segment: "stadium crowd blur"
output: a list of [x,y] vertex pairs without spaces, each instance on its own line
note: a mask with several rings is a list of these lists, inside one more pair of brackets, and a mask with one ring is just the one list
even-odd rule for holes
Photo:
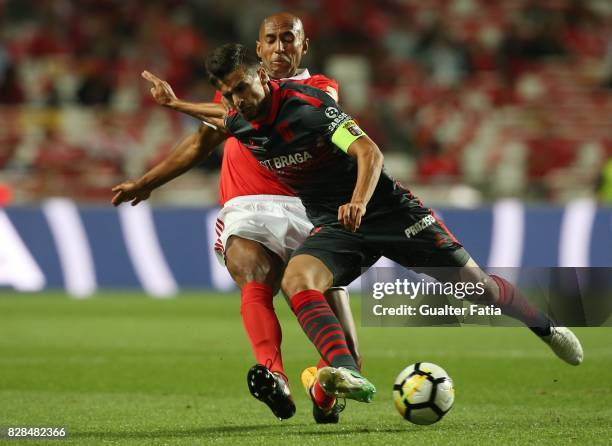
[[[203,70],[203,57],[218,44],[237,41],[253,46],[262,16],[286,9],[302,17],[312,45],[303,65],[339,80],[341,102],[385,152],[387,168],[417,192],[439,204],[468,205],[508,196],[559,203],[594,191],[602,164],[612,155],[612,0],[380,0],[376,1],[348,0],[209,1],[183,0],[0,0],[0,202],[34,202],[49,196],[66,196],[86,201],[109,201],[109,188],[124,178],[137,176],[169,152],[176,141],[199,125],[196,121],[154,105],[140,73],[145,68],[169,81],[180,97],[207,102],[214,95]],[[153,196],[159,202],[207,204],[215,203],[219,156]]]

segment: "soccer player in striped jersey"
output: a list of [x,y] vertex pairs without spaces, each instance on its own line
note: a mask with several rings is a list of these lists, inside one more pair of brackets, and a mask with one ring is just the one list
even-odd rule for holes
[[[482,287],[484,291],[475,303],[495,305],[506,315],[521,321],[567,363],[578,366],[583,360],[582,345],[570,329],[555,326],[550,317],[534,306],[511,284],[500,277],[486,274],[437,217],[406,189],[384,172],[382,152],[348,114],[330,97],[309,86],[271,81],[253,55],[242,45],[226,44],[209,54],[206,65],[212,81],[232,107],[228,111],[218,106],[209,107],[209,122],[243,142],[262,164],[272,171],[299,196],[316,228],[299,249],[295,251],[284,273],[281,286],[288,297],[300,324],[313,344],[332,366],[318,370],[316,381],[330,395],[369,402],[375,393],[375,387],[359,372],[359,368],[352,358],[339,324],[322,294],[329,286],[349,283],[361,274],[361,268],[370,266],[381,254],[410,269],[428,268],[428,273],[441,281],[469,283]],[[433,270],[433,266],[451,268]]]

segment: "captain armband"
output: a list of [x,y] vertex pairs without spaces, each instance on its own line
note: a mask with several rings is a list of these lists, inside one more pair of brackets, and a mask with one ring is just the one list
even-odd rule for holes
[[331,140],[335,145],[348,154],[348,149],[351,144],[356,140],[362,136],[366,135],[364,131],[356,124],[354,120],[348,120],[342,124],[333,132]]

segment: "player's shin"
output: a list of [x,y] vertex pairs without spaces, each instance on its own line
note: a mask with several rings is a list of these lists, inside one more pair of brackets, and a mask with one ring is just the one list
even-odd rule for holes
[[[343,329],[347,344],[353,358],[360,369],[362,360],[358,350],[358,339],[357,332],[350,305],[348,291],[341,287],[330,288],[325,294],[325,297]],[[322,359],[316,367],[321,368],[327,365]]]
[[499,289],[499,295],[495,303],[502,311],[502,313],[521,321],[545,342],[557,356],[566,362],[572,365],[579,365],[583,360],[584,356],[583,349],[579,340],[573,332],[565,327],[557,327],[547,315],[538,309],[525,298],[519,291],[503,278],[494,275],[490,275]]
[[273,291],[269,285],[255,282],[248,282],[242,289],[241,313],[243,324],[258,363],[266,366],[270,371],[280,373],[287,380],[283,367],[281,351],[282,334],[280,325],[273,306]]
[[518,289],[501,277],[494,275],[490,275],[500,291],[495,305],[501,309],[502,313],[508,316],[521,321],[535,333],[539,336],[546,336],[550,334],[552,322],[549,317],[524,297]]
[[291,296],[291,305],[303,330],[327,363],[334,367],[343,367],[357,372],[359,369],[349,350],[344,333],[341,326],[322,293],[316,290],[304,290]]

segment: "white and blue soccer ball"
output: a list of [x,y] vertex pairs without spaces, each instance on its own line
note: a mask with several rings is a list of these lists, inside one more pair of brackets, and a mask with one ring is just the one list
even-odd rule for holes
[[393,397],[396,408],[403,418],[418,425],[428,425],[438,422],[452,408],[455,397],[454,383],[445,370],[433,363],[422,362],[413,364],[402,370],[396,379],[393,388]]

